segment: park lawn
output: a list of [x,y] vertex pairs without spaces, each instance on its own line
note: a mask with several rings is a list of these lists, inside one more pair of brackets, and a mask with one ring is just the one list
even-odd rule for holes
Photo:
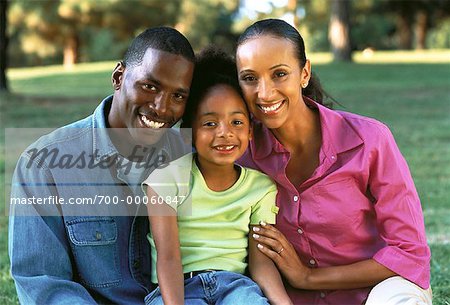
[[[315,65],[313,60],[313,69],[319,76],[325,88],[341,104],[338,108],[372,117],[385,122],[391,129],[410,167],[422,202],[428,239],[432,252],[431,272],[434,297],[434,304],[450,304],[450,234],[447,229],[450,225],[449,193],[450,185],[450,96],[448,90],[448,79],[450,79],[450,62],[443,60],[423,60],[423,53],[415,62],[413,53],[408,53],[408,60],[405,64],[405,53],[384,53],[389,59],[389,64],[383,64],[382,58],[375,63],[364,61],[357,64],[333,64],[322,61]],[[111,92],[110,77],[115,62],[87,64],[78,66],[72,71],[65,71],[60,67],[47,67],[27,69],[16,69],[9,72],[13,94],[1,95],[1,128],[22,127],[54,127],[63,125],[90,114],[101,99]],[[9,274],[9,261],[7,253],[7,217],[0,215],[0,304],[16,304],[17,300],[13,284]],[[4,158],[4,132],[0,136],[0,192],[5,193]],[[6,196],[0,198],[0,214],[4,216]]]

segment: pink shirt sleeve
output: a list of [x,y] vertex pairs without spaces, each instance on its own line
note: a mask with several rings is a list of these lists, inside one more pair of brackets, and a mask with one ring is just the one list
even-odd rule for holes
[[376,261],[405,278],[425,289],[429,287],[430,275],[430,251],[426,240],[423,216],[420,201],[413,182],[407,163],[401,154],[389,129],[383,125],[378,125],[380,130],[375,149],[370,157],[370,173],[369,182],[370,192],[374,198],[374,205],[376,214],[378,229],[382,238],[388,245],[380,250],[372,257]]

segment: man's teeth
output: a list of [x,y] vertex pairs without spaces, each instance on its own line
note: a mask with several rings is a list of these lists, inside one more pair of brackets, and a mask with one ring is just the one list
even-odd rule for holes
[[150,120],[146,117],[142,115],[141,114],[141,118],[144,123],[146,126],[147,127],[157,129],[163,127],[165,123],[158,122]]
[[234,145],[229,145],[231,146],[216,146],[215,149],[222,151],[230,150],[234,148]]
[[265,106],[259,105],[259,106],[265,113],[274,111],[278,109],[279,109],[283,102],[282,100],[281,102],[279,102],[271,106]]

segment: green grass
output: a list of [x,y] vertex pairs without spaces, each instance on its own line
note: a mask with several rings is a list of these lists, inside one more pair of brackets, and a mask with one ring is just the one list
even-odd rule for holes
[[[371,58],[365,58],[358,53],[356,57],[358,64],[333,64],[328,62],[329,56],[325,54],[312,55],[313,70],[317,72],[325,88],[341,103],[345,110],[373,117],[386,123],[391,129],[411,169],[422,202],[428,239],[432,252],[432,284],[434,296],[434,304],[450,305],[450,234],[447,230],[450,226],[449,192],[450,186],[450,96],[447,83],[450,78],[450,58],[448,50],[420,53],[406,52],[377,53]],[[27,69],[16,69],[9,72],[13,94],[0,96],[1,122],[2,127],[54,127],[63,125],[88,115],[105,95],[111,93],[110,76],[115,63],[86,64],[78,66],[72,71],[66,71],[58,66]],[[17,304],[13,283],[9,274],[9,261],[7,253],[7,217],[0,216],[0,304]],[[0,192],[4,194],[4,132],[0,136]],[[0,200],[0,214],[4,216],[5,204],[3,195]]]

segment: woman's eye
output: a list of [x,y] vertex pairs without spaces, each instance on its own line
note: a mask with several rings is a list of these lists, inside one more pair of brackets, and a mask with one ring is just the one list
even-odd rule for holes
[[235,125],[242,125],[245,123],[243,121],[239,120],[234,120],[233,123]]
[[257,79],[253,76],[245,76],[241,78],[243,81],[248,82],[253,82]]
[[277,77],[283,77],[287,75],[287,73],[283,71],[278,71],[280,72],[276,72],[275,75]]

